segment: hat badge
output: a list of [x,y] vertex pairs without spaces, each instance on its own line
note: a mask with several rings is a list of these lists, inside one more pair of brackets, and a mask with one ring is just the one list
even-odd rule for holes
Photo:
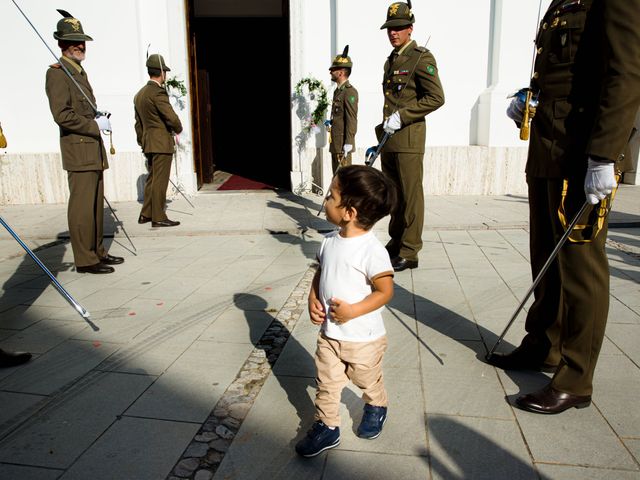
[[76,32],[80,31],[80,22],[75,18],[66,18],[65,17],[64,22],[67,23],[71,24],[72,29]]
[[389,6],[389,16],[393,16],[397,15],[398,10],[400,5],[399,3],[395,3]]

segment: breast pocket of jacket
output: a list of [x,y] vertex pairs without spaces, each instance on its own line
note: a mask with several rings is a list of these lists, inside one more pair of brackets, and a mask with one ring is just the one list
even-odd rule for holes
[[398,97],[405,88],[408,81],[408,75],[395,75],[392,77],[391,88],[394,96]]
[[586,19],[586,11],[580,10],[562,16],[556,17],[551,22],[551,27],[552,32],[549,56],[549,62],[557,64],[573,63],[577,50]]
[[338,117],[343,113],[344,107],[342,100],[341,99],[339,100],[334,100],[332,106],[332,111],[333,117]]
[[95,112],[93,107],[85,97],[81,96],[76,104],[77,108],[76,114],[89,118],[93,118],[95,116]]

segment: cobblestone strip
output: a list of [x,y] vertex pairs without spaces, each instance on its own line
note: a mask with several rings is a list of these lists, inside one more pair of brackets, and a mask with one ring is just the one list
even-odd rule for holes
[[168,476],[167,480],[189,479],[200,480],[210,480],[215,473],[271,371],[298,320],[307,307],[307,295],[317,267],[312,266],[306,272],[270,325],[257,343],[235,379],[226,390],[207,419]]

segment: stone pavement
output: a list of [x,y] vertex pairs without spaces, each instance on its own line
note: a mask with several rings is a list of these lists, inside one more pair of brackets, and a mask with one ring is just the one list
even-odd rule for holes
[[[428,197],[424,248],[418,269],[397,274],[395,297],[384,313],[390,345],[384,366],[390,398],[389,419],[381,436],[372,442],[355,437],[363,406],[356,387],[347,388],[342,395],[342,444],[337,448],[310,460],[298,458],[292,448],[312,423],[314,386],[313,352],[317,329],[309,321],[305,303],[316,250],[328,223],[315,215],[321,199],[272,192],[200,194],[193,198],[195,209],[177,197],[169,206],[169,217],[184,222],[178,228],[156,229],[135,223],[140,207],[136,202],[112,204],[136,248],[128,242],[120,222],[108,213],[106,231],[111,253],[127,257],[111,276],[82,275],[73,271],[64,205],[3,207],[2,216],[88,311],[99,330],[95,332],[62,298],[9,233],[0,229],[0,348],[31,350],[35,359],[22,367],[0,370],[0,479],[162,479],[167,478],[270,479],[640,479],[640,187],[622,186],[616,200],[608,246],[611,263],[611,307],[605,342],[597,370],[592,407],[549,417],[522,412],[510,406],[516,394],[544,385],[546,374],[502,372],[481,361],[530,285],[526,197]],[[520,340],[524,322],[519,318],[500,349],[508,350]],[[375,230],[385,241],[384,221]]]

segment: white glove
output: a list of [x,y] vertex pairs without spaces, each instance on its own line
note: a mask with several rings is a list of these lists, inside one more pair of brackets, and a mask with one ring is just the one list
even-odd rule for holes
[[103,116],[99,116],[94,119],[98,126],[100,131],[107,133],[111,132],[111,126],[109,118],[107,116],[101,115]]
[[587,201],[593,205],[604,199],[617,185],[614,173],[614,163],[596,161],[589,157],[588,160],[588,167],[585,178],[584,188]]
[[525,103],[526,102],[522,101],[517,95],[512,98],[511,102],[508,107],[506,113],[508,117],[516,122],[516,123],[521,124],[523,119],[523,115]]
[[383,126],[384,131],[389,134],[393,134],[394,132],[402,127],[402,123],[399,112],[396,111],[384,121]]
[[350,144],[344,144],[343,147],[343,153],[345,156],[349,154],[353,149],[353,146]]

